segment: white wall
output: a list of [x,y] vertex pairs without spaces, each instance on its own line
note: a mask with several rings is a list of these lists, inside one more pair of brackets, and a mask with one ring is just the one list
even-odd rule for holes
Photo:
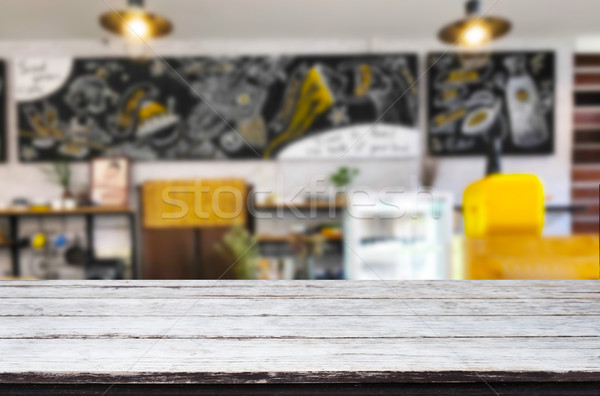
[[[358,167],[362,170],[356,184],[379,188],[408,184],[409,175],[419,173],[419,164],[414,161],[349,161],[330,160],[326,161],[279,162],[271,161],[233,161],[209,162],[195,161],[140,163],[134,165],[132,180],[137,185],[148,179],[204,177],[243,177],[260,189],[273,188],[278,180],[284,180],[284,195],[293,191],[297,185],[306,185],[317,176],[327,175],[342,164]],[[536,173],[544,183],[549,204],[568,204],[570,200],[572,85],[572,42],[562,40],[507,41],[493,50],[555,50],[557,55],[555,122],[555,154],[548,156],[502,158],[505,172]],[[149,56],[155,52],[163,56],[194,55],[316,53],[414,52],[419,53],[422,73],[425,54],[429,51],[443,51],[447,48],[432,40],[406,42],[401,40],[366,39],[362,40],[303,40],[167,42],[152,44],[153,49],[144,49]],[[9,86],[8,129],[9,154],[7,164],[0,164],[0,205],[9,203],[15,196],[54,198],[60,194],[60,190],[49,182],[39,169],[40,165],[18,163],[16,111]],[[67,56],[76,57],[109,55],[114,56],[127,55],[131,50],[124,47],[120,41],[105,44],[98,41],[67,41],[63,42],[0,42],[0,57],[10,62],[11,58],[31,56]],[[484,158],[445,158],[430,160],[437,164],[438,172],[434,187],[452,192],[458,204],[465,185],[484,176]],[[123,223],[110,221],[99,225],[98,249],[108,251],[123,250],[127,243],[127,232]],[[546,234],[565,234],[570,232],[570,218],[567,214],[547,218]],[[421,130],[425,142],[425,78],[419,81],[421,92]],[[75,185],[87,183],[87,164],[75,166]],[[0,256],[0,272],[9,266],[8,257],[4,251]],[[23,232],[36,228],[36,224],[28,224]]]

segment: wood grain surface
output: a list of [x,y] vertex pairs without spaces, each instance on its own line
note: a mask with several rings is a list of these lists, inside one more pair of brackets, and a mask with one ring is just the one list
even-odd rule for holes
[[216,385],[326,383],[459,383],[576,382],[589,387],[600,378],[600,282],[596,281],[411,281],[401,282],[303,281],[58,281],[38,282],[16,281],[0,283],[0,383],[9,384],[212,384]]

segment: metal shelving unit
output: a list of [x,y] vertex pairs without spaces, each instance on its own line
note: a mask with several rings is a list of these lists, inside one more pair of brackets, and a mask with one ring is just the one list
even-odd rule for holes
[[82,216],[85,220],[85,228],[87,243],[87,249],[88,261],[95,259],[94,238],[94,219],[98,216],[125,216],[129,221],[131,240],[131,248],[130,252],[132,271],[132,276],[134,279],[138,277],[137,264],[137,253],[136,244],[137,238],[135,218],[135,213],[131,208],[125,207],[99,207],[81,207],[70,210],[34,210],[26,209],[20,210],[16,209],[0,210],[0,218],[7,218],[9,223],[9,235],[6,243],[0,243],[0,247],[5,247],[10,249],[12,268],[12,276],[17,277],[21,276],[20,257],[20,252],[24,245],[19,237],[19,228],[20,220],[24,218],[49,217],[76,216]]

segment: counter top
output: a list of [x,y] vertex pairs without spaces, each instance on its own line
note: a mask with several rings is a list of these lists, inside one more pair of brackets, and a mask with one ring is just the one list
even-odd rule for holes
[[592,281],[183,281],[7,281],[0,284],[0,391],[9,384],[105,384],[112,387],[126,384],[186,384],[267,385],[280,384],[368,384],[463,383],[496,392],[499,387],[550,382],[575,383],[586,387],[600,378],[600,282]]

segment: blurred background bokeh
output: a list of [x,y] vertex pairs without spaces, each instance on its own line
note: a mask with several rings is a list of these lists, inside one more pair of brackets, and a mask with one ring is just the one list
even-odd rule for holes
[[600,3],[592,0],[302,0],[0,0],[0,279],[599,279],[600,92]]

